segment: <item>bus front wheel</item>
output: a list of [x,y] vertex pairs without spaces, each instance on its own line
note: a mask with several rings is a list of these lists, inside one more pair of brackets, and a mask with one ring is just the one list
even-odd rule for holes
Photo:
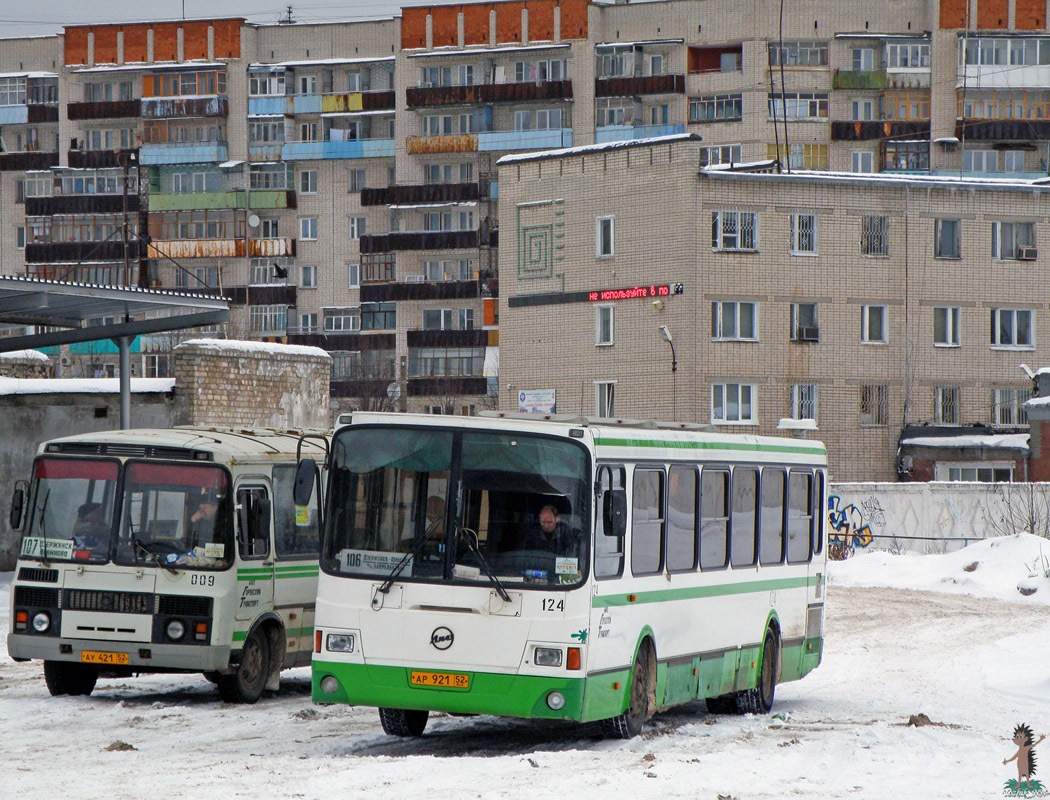
[[45,682],[51,696],[86,696],[91,694],[96,684],[98,674],[96,669],[91,666],[77,663],[54,661],[44,661],[43,669]]
[[383,730],[389,735],[403,737],[417,737],[422,736],[429,718],[429,710],[414,710],[383,708],[379,708],[379,715]]
[[741,692],[737,697],[738,710],[743,713],[766,714],[771,710],[773,704],[775,691],[778,660],[777,637],[771,629],[766,634],[763,646],[757,687]]
[[229,675],[220,675],[217,684],[220,696],[226,702],[248,704],[255,704],[261,696],[270,671],[270,653],[269,640],[263,631],[256,629],[247,636],[243,648],[240,662],[235,672]]
[[650,644],[647,640],[638,651],[632,671],[628,707],[624,712],[612,718],[601,720],[601,725],[604,735],[609,738],[630,739],[638,735],[647,719],[652,715],[655,690],[655,655]]

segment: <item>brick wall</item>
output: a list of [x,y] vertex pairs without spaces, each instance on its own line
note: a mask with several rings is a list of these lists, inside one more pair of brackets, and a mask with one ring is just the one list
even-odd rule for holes
[[23,357],[16,353],[0,354],[0,377],[10,377],[23,379],[30,378],[46,378],[51,376],[50,360],[46,358],[33,357]]
[[329,380],[331,357],[320,348],[217,340],[193,340],[174,348],[174,371],[176,382],[175,424],[196,424],[237,427],[307,428],[322,429],[330,427],[329,412]]

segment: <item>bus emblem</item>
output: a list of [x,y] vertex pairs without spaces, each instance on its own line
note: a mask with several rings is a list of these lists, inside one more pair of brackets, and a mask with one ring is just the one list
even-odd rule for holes
[[451,647],[454,641],[454,634],[449,628],[441,626],[437,628],[431,633],[430,644],[439,650],[444,651]]

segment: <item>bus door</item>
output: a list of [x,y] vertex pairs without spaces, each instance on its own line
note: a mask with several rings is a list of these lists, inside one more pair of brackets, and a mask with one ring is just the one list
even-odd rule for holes
[[314,611],[317,588],[321,498],[320,491],[322,482],[319,474],[315,475],[311,497],[305,506],[296,506],[294,499],[294,487],[297,464],[274,464],[272,475],[273,479],[274,503],[273,507],[275,571],[273,603],[275,612],[282,618],[286,633],[285,667],[309,664],[312,652],[312,639]]
[[[271,493],[269,487],[264,479],[252,477],[240,482],[236,490],[236,502],[235,509],[239,562],[237,570],[238,590],[235,612],[235,620],[253,620],[262,613],[271,609],[273,604],[274,564],[271,545],[272,511]],[[238,625],[238,630],[245,631],[248,626]]]

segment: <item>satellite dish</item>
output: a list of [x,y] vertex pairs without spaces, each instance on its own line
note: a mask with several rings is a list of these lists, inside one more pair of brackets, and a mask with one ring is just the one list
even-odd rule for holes
[[250,214],[247,219],[247,225],[252,228],[257,228],[260,224],[260,220],[258,216],[254,214]]
[[386,389],[386,393],[388,397],[394,400],[400,399],[401,393],[400,384],[396,381],[390,383]]

